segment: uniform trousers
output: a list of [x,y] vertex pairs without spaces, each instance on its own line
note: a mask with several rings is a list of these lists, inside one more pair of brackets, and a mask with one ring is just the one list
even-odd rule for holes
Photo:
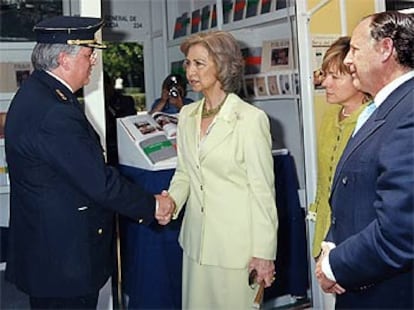
[[183,309],[197,310],[202,309],[226,310],[233,309],[252,309],[254,298],[258,290],[258,284],[251,288],[248,283],[248,268],[238,269],[223,268],[219,266],[201,265],[189,257],[184,252],[183,255],[182,303]]

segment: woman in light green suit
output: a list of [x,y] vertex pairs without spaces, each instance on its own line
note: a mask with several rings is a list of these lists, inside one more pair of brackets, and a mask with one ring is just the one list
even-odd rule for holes
[[255,268],[257,272],[256,282],[269,287],[274,279],[274,263],[276,252],[277,228],[278,223],[275,202],[275,191],[269,120],[264,112],[240,99],[235,93],[240,89],[243,72],[243,60],[238,44],[230,34],[220,31],[192,35],[182,43],[181,50],[186,56],[184,63],[187,79],[193,90],[203,94],[204,98],[181,109],[177,135],[178,155],[178,165],[168,191],[176,205],[175,218],[186,203],[185,214],[179,239],[184,252],[183,259],[183,309],[250,309],[258,286],[251,287],[248,283],[248,273]]

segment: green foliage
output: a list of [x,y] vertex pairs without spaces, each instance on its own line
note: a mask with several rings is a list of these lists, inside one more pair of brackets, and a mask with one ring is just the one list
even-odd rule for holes
[[144,70],[143,47],[141,44],[128,42],[126,43],[106,42],[107,48],[102,53],[104,70],[109,74],[110,78],[114,80],[120,76],[124,82],[124,87],[137,87],[141,88],[141,91],[144,91]]

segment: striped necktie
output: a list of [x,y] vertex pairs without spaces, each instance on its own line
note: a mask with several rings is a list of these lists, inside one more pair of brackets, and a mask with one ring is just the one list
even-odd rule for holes
[[375,110],[376,108],[376,104],[375,106],[374,101],[372,101],[369,105],[368,104],[359,116],[355,127],[355,128],[353,132],[352,137],[354,137],[356,133],[364,124]]

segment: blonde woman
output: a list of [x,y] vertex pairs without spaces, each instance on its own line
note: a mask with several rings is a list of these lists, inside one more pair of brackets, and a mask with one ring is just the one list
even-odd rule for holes
[[227,32],[216,31],[192,35],[182,43],[181,50],[185,55],[186,78],[194,91],[203,93],[203,98],[182,108],[178,128],[178,165],[168,191],[176,204],[178,213],[186,205],[179,241],[183,249],[183,309],[248,309],[252,307],[258,285],[249,286],[248,277],[250,271],[257,270],[256,282],[269,287],[274,279],[274,262],[276,253],[277,221],[271,140],[268,117],[263,111],[245,102],[236,95],[241,85],[243,70],[243,59],[237,41]]

